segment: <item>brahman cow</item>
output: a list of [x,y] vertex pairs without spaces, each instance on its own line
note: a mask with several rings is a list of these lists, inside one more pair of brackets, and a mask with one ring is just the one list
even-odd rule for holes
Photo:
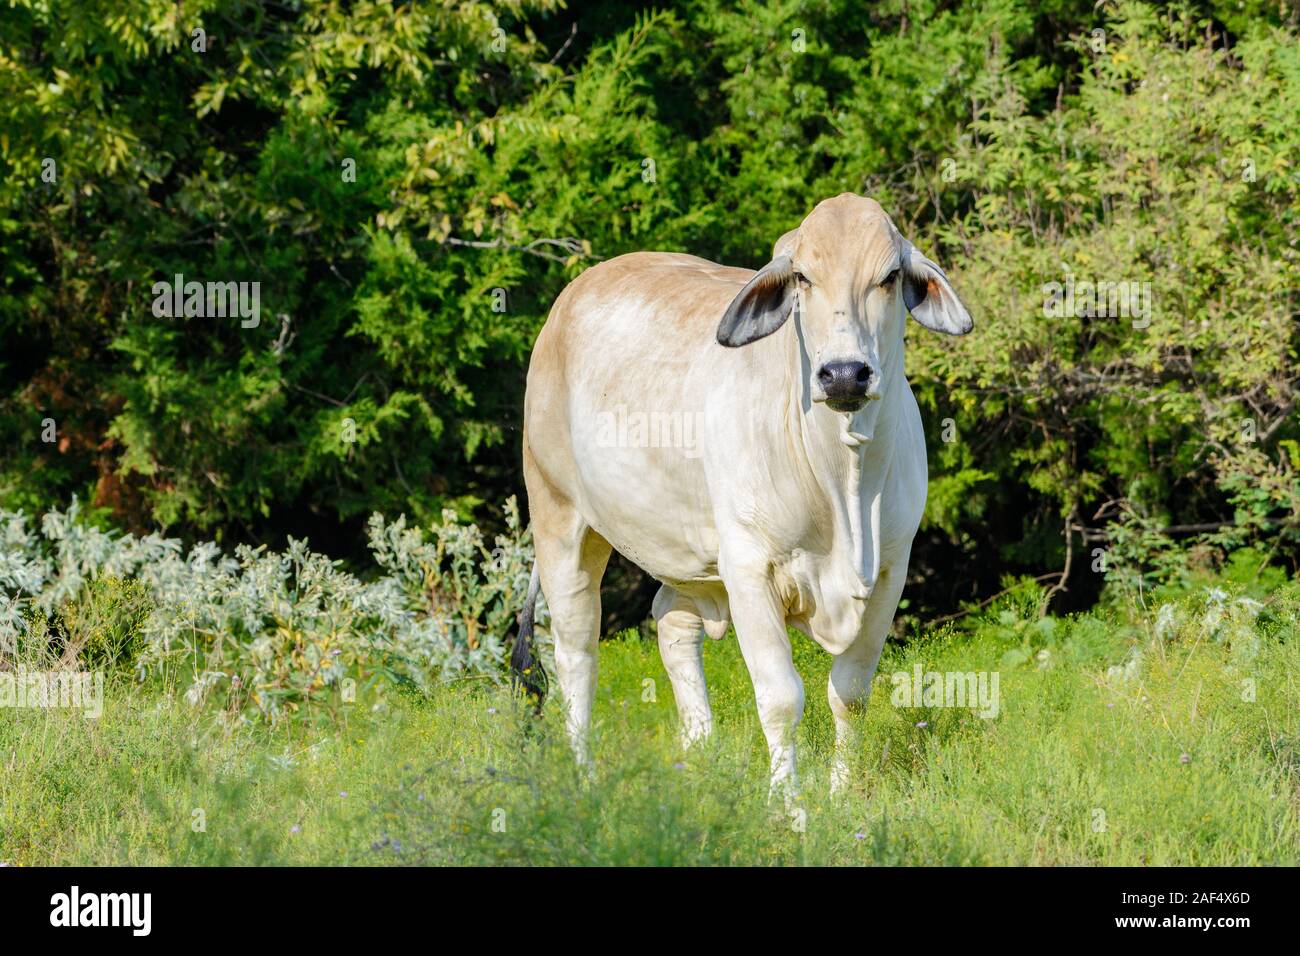
[[677,253],[626,254],[588,269],[561,292],[535,344],[527,377],[523,461],[537,559],[511,663],[525,683],[540,691],[542,674],[528,644],[539,583],[550,609],[556,665],[572,745],[580,762],[590,761],[588,734],[597,670],[601,578],[614,548],[662,583],[653,603],[660,651],[675,694],[686,746],[711,732],[712,717],[702,669],[702,633],[720,639],[732,622],[750,675],[770,755],[773,790],[795,786],[795,731],[805,705],[802,681],[794,666],[787,624],[795,626],[835,656],[827,691],[838,731],[831,788],[844,786],[855,739],[853,712],[863,706],[903,588],[912,541],[923,512],[927,488],[926,450],[918,407],[904,373],[905,312],[931,330],[964,335],[973,322],[940,268],[914,248],[876,201],[847,193],[824,201],[775,244],[772,261],[756,272]]

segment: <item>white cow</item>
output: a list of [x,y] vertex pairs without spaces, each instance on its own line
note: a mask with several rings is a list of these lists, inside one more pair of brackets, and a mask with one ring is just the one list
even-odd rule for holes
[[856,736],[850,714],[863,705],[899,599],[927,491],[926,451],[918,408],[904,373],[904,327],[907,310],[928,329],[964,335],[973,325],[942,270],[903,238],[877,202],[848,193],[820,202],[799,227],[776,241],[773,260],[756,273],[677,253],[632,253],[595,266],[574,280],[558,297],[534,347],[527,380],[523,459],[537,559],[512,663],[526,683],[540,690],[540,668],[528,646],[538,583],[550,606],[559,683],[577,759],[590,761],[588,731],[597,671],[601,578],[613,547],[662,583],[653,603],[661,654],[674,691],[686,746],[711,732],[712,717],[702,669],[702,631],[717,640],[732,622],[749,671],[770,756],[773,789],[795,785],[794,734],[805,704],[802,682],[793,664],[787,624],[798,628],[835,656],[827,691],[838,731],[831,786],[844,785]]

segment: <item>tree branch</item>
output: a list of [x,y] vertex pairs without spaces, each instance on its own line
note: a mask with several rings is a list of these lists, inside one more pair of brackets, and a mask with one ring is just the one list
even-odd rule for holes
[[[441,242],[446,245],[483,249],[499,248],[522,252],[563,264],[567,263],[572,257],[601,259],[584,252],[582,240],[570,237],[560,238],[546,238],[538,239],[524,245],[509,243],[499,238],[490,241],[468,240],[448,236]],[[550,246],[564,250],[568,255],[560,256],[541,250],[540,246]]]

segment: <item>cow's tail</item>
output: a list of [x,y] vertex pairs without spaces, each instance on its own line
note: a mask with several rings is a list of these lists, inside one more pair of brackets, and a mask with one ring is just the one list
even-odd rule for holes
[[512,686],[517,690],[521,687],[535,702],[535,709],[539,712],[547,692],[548,680],[540,659],[534,652],[533,641],[536,603],[540,590],[540,578],[538,566],[535,561],[531,574],[528,589],[523,608],[519,616],[519,630],[515,640],[510,659],[510,666]]

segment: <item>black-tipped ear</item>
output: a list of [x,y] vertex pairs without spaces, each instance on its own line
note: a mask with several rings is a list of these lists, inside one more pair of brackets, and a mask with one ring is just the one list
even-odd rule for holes
[[753,342],[775,332],[789,317],[793,310],[795,301],[795,285],[792,259],[787,255],[779,255],[757,272],[732,301],[718,326],[717,341],[725,347],[739,347]]
[[912,316],[923,326],[932,330],[961,336],[972,330],[973,322],[969,313],[952,288],[944,272],[939,266],[915,249],[910,242],[904,241],[902,277],[904,301]]

